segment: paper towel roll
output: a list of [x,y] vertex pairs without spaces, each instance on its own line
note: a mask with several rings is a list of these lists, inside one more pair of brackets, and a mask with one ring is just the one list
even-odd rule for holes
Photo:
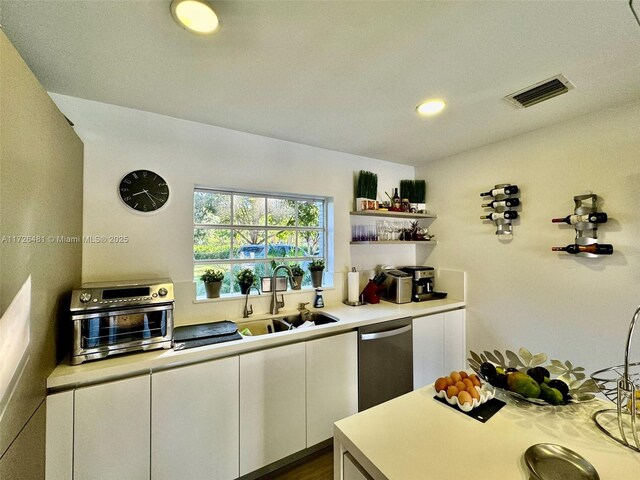
[[355,271],[350,271],[352,272],[348,272],[348,302],[357,302],[359,299],[360,291],[359,286],[359,273]]

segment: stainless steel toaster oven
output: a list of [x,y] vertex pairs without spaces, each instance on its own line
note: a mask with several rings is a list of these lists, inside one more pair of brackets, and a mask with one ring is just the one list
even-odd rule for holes
[[70,361],[71,365],[78,365],[85,361],[105,358],[109,356],[123,353],[161,348],[172,348],[174,298],[172,281],[168,279],[85,284],[72,292],[70,309],[71,319],[73,323],[73,340]]

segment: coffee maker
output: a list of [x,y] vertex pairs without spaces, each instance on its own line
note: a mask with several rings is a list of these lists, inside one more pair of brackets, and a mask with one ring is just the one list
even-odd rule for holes
[[434,291],[434,283],[435,271],[433,267],[423,266],[408,266],[401,268],[401,270],[411,275],[413,284],[412,289],[412,301],[417,302],[442,298],[447,295]]

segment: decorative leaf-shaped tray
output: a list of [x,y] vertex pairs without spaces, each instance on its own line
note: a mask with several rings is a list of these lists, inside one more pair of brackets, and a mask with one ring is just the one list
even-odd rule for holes
[[[504,355],[496,349],[492,352],[486,351],[480,354],[470,351],[469,365],[483,380],[488,381],[480,372],[480,365],[485,362],[489,362],[496,366],[504,369],[513,368],[526,374],[528,369],[539,366],[546,368],[551,374],[555,374],[557,379],[561,380],[567,384],[569,388],[570,403],[578,403],[593,400],[599,389],[593,380],[586,378],[585,369],[574,365],[569,361],[562,362],[558,360],[551,360],[547,364],[548,356],[544,353],[532,354],[525,348],[520,348],[518,354],[507,349]],[[551,405],[540,398],[527,398],[517,393],[502,389],[512,396],[540,405]]]

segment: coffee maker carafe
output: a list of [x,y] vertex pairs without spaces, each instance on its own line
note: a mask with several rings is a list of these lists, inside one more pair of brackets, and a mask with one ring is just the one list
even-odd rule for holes
[[428,300],[434,299],[434,282],[435,272],[433,267],[423,266],[410,266],[404,267],[401,270],[412,275],[413,284],[412,291],[412,301],[418,302]]

